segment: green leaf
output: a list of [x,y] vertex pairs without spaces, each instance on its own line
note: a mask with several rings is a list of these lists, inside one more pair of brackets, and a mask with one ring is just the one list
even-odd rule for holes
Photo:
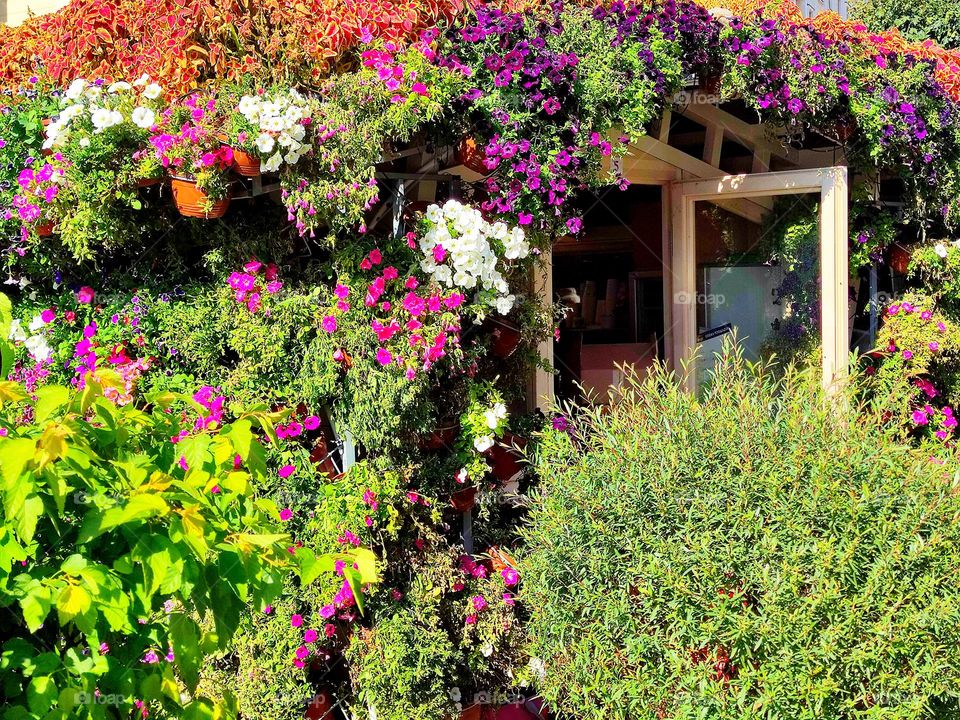
[[199,647],[200,637],[200,631],[196,623],[189,617],[181,613],[172,613],[169,617],[169,624],[170,636],[174,651],[175,662],[180,671],[181,675],[191,691],[195,689],[199,679],[199,669],[202,658]]
[[352,553],[354,562],[360,575],[360,582],[363,584],[371,584],[379,582],[378,563],[377,556],[373,552],[366,548],[356,548]]
[[143,493],[132,496],[124,506],[111,508],[104,511],[97,509],[88,512],[84,519],[78,538],[79,542],[87,542],[118,526],[138,522],[153,517],[164,515],[169,512],[169,507],[163,499],[156,495]]
[[205,464],[212,459],[212,454],[210,450],[210,437],[204,434],[200,434],[185,439],[178,443],[177,447],[184,458],[189,468],[199,470],[203,468]]
[[[4,294],[0,292],[0,338],[6,339],[9,335],[12,322],[12,305],[10,299]],[[2,377],[7,377],[5,372]]]
[[91,608],[92,604],[92,600],[90,595],[85,588],[79,585],[68,584],[61,592],[57,599],[56,605],[60,619],[61,624],[65,624],[88,612]]
[[30,710],[39,717],[42,717],[53,708],[59,695],[59,691],[52,677],[48,676],[42,676],[38,677],[34,677],[27,688],[27,702]]
[[[8,489],[12,487],[22,474],[27,463],[34,457],[35,442],[28,438],[9,438],[0,442],[0,469],[2,473],[3,487]],[[6,517],[13,517],[10,513],[8,508]]]
[[248,460],[250,453],[253,440],[252,424],[249,419],[243,418],[230,425],[224,427],[224,433],[227,434],[236,452],[245,463]]
[[13,366],[14,362],[14,347],[5,339],[7,335],[0,335],[0,378],[4,378],[8,377]]
[[27,594],[20,598],[20,604],[29,632],[36,632],[43,624],[53,604],[50,589],[37,582],[34,588]]
[[34,406],[35,418],[35,422],[41,423],[47,420],[51,415],[69,402],[71,393],[67,388],[55,385],[49,385],[38,389],[36,392],[37,400]]
[[327,554],[317,556],[313,551],[305,547],[299,547],[294,554],[299,564],[301,585],[306,586],[310,584],[323,573],[328,572],[333,572],[335,565],[335,561],[334,556]]

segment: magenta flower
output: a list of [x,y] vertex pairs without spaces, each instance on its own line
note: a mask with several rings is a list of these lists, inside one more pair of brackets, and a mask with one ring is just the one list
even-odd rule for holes
[[377,350],[376,357],[377,362],[382,366],[386,366],[390,364],[393,360],[393,356],[391,352],[385,348],[382,347]]
[[88,286],[82,286],[76,293],[77,301],[82,304],[89,304],[93,302],[95,295],[95,291]]
[[334,605],[330,604],[320,607],[319,614],[321,618],[327,619],[331,618],[335,613],[336,609]]
[[337,320],[335,316],[329,315],[323,318],[322,323],[322,329],[326,332],[330,334],[334,333],[337,329]]
[[56,316],[55,310],[53,308],[49,308],[42,311],[40,315],[42,321],[47,324],[53,322]]
[[279,469],[278,474],[280,477],[285,479],[291,476],[295,471],[295,466],[289,464],[285,464]]
[[316,641],[318,637],[317,631],[313,629],[307,629],[304,634],[303,641],[306,643],[312,643]]
[[292,510],[288,508],[283,508],[279,513],[280,520],[284,522],[288,521],[292,518],[293,514]]
[[302,661],[307,659],[310,655],[310,651],[307,647],[302,645],[303,646],[298,647],[295,653],[297,659]]
[[434,260],[438,263],[442,263],[445,259],[446,255],[446,250],[439,244],[434,247],[432,252]]
[[347,299],[349,295],[350,291],[349,287],[339,283],[335,286],[334,295],[338,298],[343,299]]
[[474,608],[478,612],[484,610],[488,605],[486,600],[481,596],[474,596],[472,599],[472,604]]
[[514,568],[506,567],[501,571],[501,575],[506,586],[513,586],[517,584],[519,580],[519,574]]
[[939,343],[935,341],[930,341],[932,342],[929,342],[928,346],[931,352],[937,352],[939,349]]
[[302,615],[298,614],[291,615],[291,626],[295,628],[301,627],[303,623],[303,619]]

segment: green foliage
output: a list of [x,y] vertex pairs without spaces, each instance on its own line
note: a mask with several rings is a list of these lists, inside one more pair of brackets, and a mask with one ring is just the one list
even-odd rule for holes
[[683,392],[674,378],[657,369],[647,380],[631,379],[622,398],[606,413],[584,410],[572,414],[568,431],[546,431],[535,462],[543,483],[527,529],[523,598],[531,609],[531,651],[544,675],[540,688],[561,716],[584,720],[676,718],[953,718],[960,709],[960,599],[955,579],[960,563],[960,475],[954,459],[942,464],[892,438],[882,417],[844,395],[827,402],[814,371],[774,373],[766,366],[751,366],[730,350],[701,398]]
[[380,619],[374,630],[355,634],[346,653],[361,703],[373,709],[380,720],[443,720],[454,708],[448,691],[453,686],[456,651],[450,639],[431,616],[432,607],[428,606],[418,612],[398,611]]
[[[228,691],[216,706],[195,692],[205,656],[227,647],[243,616],[268,604],[281,592],[285,578],[299,566],[314,576],[334,569],[334,555],[318,557],[305,548],[290,556],[274,503],[257,498],[253,487],[264,480],[263,448],[253,426],[271,427],[274,420],[258,409],[242,415],[233,423],[220,423],[209,409],[189,397],[170,393],[153,395],[151,412],[111,403],[103,394],[122,381],[114,372],[88,374],[81,392],[50,384],[30,396],[14,381],[0,381],[0,467],[3,499],[0,538],[0,605],[8,612],[0,668],[8,718],[41,718],[56,708],[60,718],[98,718],[160,708],[178,718],[229,717],[235,702]],[[10,324],[4,310],[0,326]]]
[[922,42],[931,38],[947,49],[960,48],[960,4],[952,0],[853,0],[850,9],[850,17],[862,22],[875,32],[897,27],[908,40]]

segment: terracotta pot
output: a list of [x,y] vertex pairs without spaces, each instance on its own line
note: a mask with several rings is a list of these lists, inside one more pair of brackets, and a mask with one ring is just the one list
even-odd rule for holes
[[722,75],[718,73],[711,73],[700,79],[699,87],[705,95],[719,96],[722,85]]
[[844,143],[850,139],[854,134],[856,130],[856,125],[853,119],[844,119],[836,121],[832,129],[832,133],[840,143]]
[[456,422],[437,428],[427,435],[419,437],[418,444],[421,449],[434,450],[439,450],[452,445],[456,439],[459,432],[459,426]]
[[156,178],[144,178],[138,179],[136,183],[136,187],[141,189],[155,186],[160,184],[164,180],[158,177]]
[[261,163],[258,157],[240,149],[232,148],[233,152],[233,168],[236,173],[244,177],[257,177],[261,175]]
[[468,487],[454,492],[451,496],[451,504],[455,510],[462,513],[470,510],[476,505],[477,487]]
[[888,263],[891,268],[899,274],[904,275],[908,273],[909,266],[912,255],[912,249],[905,247],[897,242],[888,249]]
[[209,219],[222,217],[226,212],[230,203],[230,197],[213,202],[208,212],[205,208],[208,202],[207,194],[199,190],[195,181],[174,176],[171,180],[171,186],[176,206],[181,215],[188,217],[204,218]]
[[506,432],[504,437],[492,447],[484,453],[491,468],[492,473],[503,486],[515,480],[525,471],[521,456],[517,450],[522,450],[526,445],[527,439]]
[[516,350],[520,343],[520,330],[516,325],[507,320],[491,319],[490,322],[491,326],[492,348],[493,354],[500,358],[505,359],[511,356]]
[[485,160],[486,156],[484,150],[478,146],[476,140],[471,137],[463,138],[457,148],[456,157],[456,162],[477,173],[484,176],[491,174],[492,170],[486,167]]
[[39,237],[48,237],[52,235],[54,230],[55,226],[54,222],[50,221],[42,223],[38,223],[35,227],[36,232]]
[[335,716],[334,711],[334,706],[331,693],[326,690],[321,690],[309,703],[304,715],[305,720],[334,720]]
[[486,552],[491,561],[491,567],[494,572],[499,573],[505,569],[509,568],[516,569],[517,564],[515,559],[510,554],[495,546],[491,546]]

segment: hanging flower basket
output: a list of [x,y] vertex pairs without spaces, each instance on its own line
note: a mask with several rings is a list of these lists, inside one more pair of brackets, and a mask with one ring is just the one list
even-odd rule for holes
[[476,499],[478,491],[476,487],[467,487],[454,492],[451,496],[450,500],[451,504],[456,511],[462,513],[467,512],[473,508],[476,504]]
[[251,178],[261,176],[261,163],[259,158],[252,154],[236,148],[232,148],[233,152],[233,169],[238,175]]
[[458,145],[455,155],[454,166],[461,165],[474,172],[482,176],[487,176],[491,174],[492,170],[485,165],[486,155],[483,148],[479,147],[476,140],[471,137],[465,137]]
[[511,356],[519,346],[521,337],[519,327],[510,321],[502,319],[491,318],[489,321],[491,327],[492,347],[493,354],[501,359],[505,359]]
[[524,470],[521,457],[518,451],[523,449],[527,443],[527,439],[508,433],[504,434],[503,438],[492,447],[484,453],[491,468],[491,472],[497,479],[501,485],[506,485],[518,479]]
[[901,275],[907,275],[912,255],[913,250],[898,243],[894,243],[888,250],[888,264],[894,271]]
[[148,178],[141,178],[137,180],[136,185],[137,189],[142,189],[156,186],[162,183],[164,179],[160,177],[152,177]]
[[458,423],[454,422],[453,423],[445,424],[435,429],[428,434],[419,438],[418,444],[421,449],[432,450],[438,450],[452,446],[459,432],[459,427]]
[[210,219],[222,217],[226,212],[230,203],[229,197],[210,203],[207,195],[198,188],[194,180],[186,178],[174,177],[170,180],[175,204],[180,214],[186,217],[192,217]]

